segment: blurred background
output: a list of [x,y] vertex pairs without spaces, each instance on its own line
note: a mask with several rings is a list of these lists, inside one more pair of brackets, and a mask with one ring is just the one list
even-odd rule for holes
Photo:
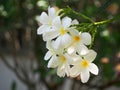
[[[92,47],[98,54],[96,59],[95,62],[98,66],[100,70],[99,74],[100,75],[96,76],[91,75],[91,77],[88,83],[84,84],[81,83],[79,77],[72,79],[74,78],[60,78],[56,75],[56,71],[53,69],[48,69],[47,66],[47,62],[43,58],[47,50],[45,47],[45,42],[43,42],[42,37],[37,35],[36,33],[38,26],[39,28],[39,24],[37,21],[38,16],[40,15],[42,11],[47,11],[48,6],[55,6],[55,8],[63,8],[67,6],[69,6],[73,9],[84,14],[89,17],[90,17],[95,21],[99,21],[112,18],[113,17],[120,14],[120,0],[0,0],[0,90],[120,90],[120,20],[117,20],[113,22],[106,25],[103,25],[99,27],[98,28],[93,47]],[[82,22],[82,20],[79,21]]]

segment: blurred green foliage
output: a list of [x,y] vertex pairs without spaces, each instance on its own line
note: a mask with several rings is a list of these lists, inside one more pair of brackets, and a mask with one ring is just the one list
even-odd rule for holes
[[[36,20],[36,16],[41,14],[42,11],[46,11],[48,6],[50,5],[52,6],[56,5],[60,8],[64,8],[68,6],[79,13],[80,12],[91,18],[95,21],[100,21],[105,19],[109,19],[119,14],[120,14],[120,0],[0,0],[0,48],[5,48],[11,46],[6,43],[6,42],[4,34],[8,31],[8,32],[17,33],[17,37],[19,40],[21,47],[20,51],[28,50],[29,48],[33,48],[33,51],[39,61],[40,67],[33,71],[35,71],[35,73],[41,73],[42,78],[46,78],[50,74],[53,78],[54,76],[53,82],[59,84],[63,82],[63,78],[61,78],[57,77],[55,73],[56,73],[55,70],[47,69],[47,61],[43,61],[46,50],[45,45],[46,44],[42,41],[41,36],[36,36],[36,31],[38,27],[38,23]],[[103,79],[104,83],[108,82],[114,79],[118,73],[118,72],[115,71],[115,68],[118,63],[120,63],[120,55],[118,55],[120,52],[120,20],[118,20],[113,22],[106,25],[101,25],[103,26],[98,27],[96,36],[95,37],[95,41],[93,45],[93,47],[97,52],[98,53],[97,58],[95,62],[99,67],[101,71],[100,74]],[[24,37],[26,29],[29,27],[32,33],[31,34],[31,38],[32,38],[30,42],[25,44],[23,43],[24,41],[22,37]],[[101,60],[105,57],[109,59],[110,60],[106,63],[105,63]],[[14,82],[12,86],[12,90],[16,90],[16,85]],[[83,20],[75,16],[71,14],[71,16],[73,16],[73,18],[78,18],[80,22],[83,22]],[[29,43],[31,42],[32,44]],[[8,51],[10,50],[9,48]]]

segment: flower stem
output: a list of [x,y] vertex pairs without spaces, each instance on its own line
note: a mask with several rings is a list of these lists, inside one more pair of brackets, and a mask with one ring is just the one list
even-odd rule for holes
[[99,25],[106,24],[112,22],[116,20],[120,20],[120,15],[117,16],[111,19],[98,22],[95,22],[94,25]]
[[71,12],[74,16],[75,15],[79,17],[83,17],[82,18],[87,20],[93,23],[95,22],[90,18],[81,13],[79,13],[73,10],[68,6],[68,7],[64,9],[64,12],[67,14],[71,14]]

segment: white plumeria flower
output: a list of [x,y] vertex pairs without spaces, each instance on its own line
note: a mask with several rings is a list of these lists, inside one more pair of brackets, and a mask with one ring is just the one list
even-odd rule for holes
[[84,58],[81,58],[80,56],[77,58],[76,59],[75,61],[77,61],[73,64],[75,65],[71,68],[70,72],[70,76],[73,77],[75,77],[79,75],[80,75],[81,79],[81,82],[84,83],[86,83],[89,79],[90,75],[89,71],[90,72],[95,75],[98,75],[98,71],[99,71],[97,66],[93,63],[92,63],[94,60],[97,54],[95,51],[91,50],[90,50],[88,54],[82,57]]
[[53,24],[54,19],[57,17],[57,10],[56,12],[55,8],[51,7],[48,7],[48,16],[46,12],[42,12],[42,15],[41,13],[39,21],[42,25],[37,29],[37,34],[41,34],[40,35],[45,33],[45,32],[50,30]]
[[57,75],[61,77],[64,77],[65,75],[69,76],[70,72],[70,64],[72,60],[72,59],[67,53],[65,54],[60,54],[56,56],[52,57],[48,63],[48,68],[57,68]]
[[77,51],[80,55],[84,55],[88,53],[89,50],[88,49],[85,45],[90,45],[91,41],[91,35],[89,33],[85,32],[81,33],[76,30],[70,30],[70,32],[72,36],[72,41],[68,48],[67,47],[67,51],[70,55],[71,54]]
[[53,21],[53,25],[56,26],[53,30],[51,30],[48,32],[46,32],[43,38],[45,41],[51,40],[56,38],[54,47],[57,49],[63,47],[64,47],[64,48],[68,46],[71,41],[71,37],[69,33],[68,33],[70,29],[70,27],[72,23],[72,22],[71,18],[67,17],[64,17],[61,21],[60,17],[59,17],[55,18],[55,20]]

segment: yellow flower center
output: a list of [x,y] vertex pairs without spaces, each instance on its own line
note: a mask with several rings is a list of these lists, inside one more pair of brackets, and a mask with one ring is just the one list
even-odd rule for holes
[[63,35],[66,33],[65,29],[63,28],[60,29],[60,34]]
[[64,64],[66,61],[66,57],[62,55],[61,57],[60,55],[60,59]]
[[81,63],[82,67],[86,68],[87,66],[88,68],[89,62],[87,60],[83,60]]
[[74,38],[73,38],[75,42],[79,42],[80,41],[80,37],[78,36],[74,36]]
[[77,44],[75,43],[79,43],[80,39],[80,37],[78,36],[74,36],[72,39],[72,41],[67,48],[69,48],[71,46]]

